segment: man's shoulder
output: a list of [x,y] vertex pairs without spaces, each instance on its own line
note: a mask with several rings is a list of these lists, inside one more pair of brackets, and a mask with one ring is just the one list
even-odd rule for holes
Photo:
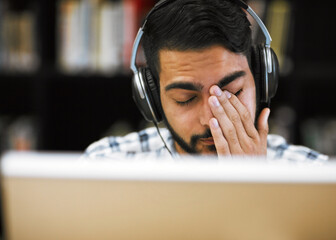
[[[124,136],[113,136],[105,137],[89,145],[86,149],[84,155],[87,157],[108,157],[120,155],[125,156],[123,155],[130,156],[137,154],[159,154],[165,150],[164,145],[155,127],[150,127],[137,132],[131,132]],[[165,141],[170,141],[170,136],[168,130],[163,128],[160,132]]]
[[283,159],[296,162],[312,161],[316,162],[328,160],[328,156],[318,152],[305,146],[289,144],[286,139],[281,136],[273,134],[269,134],[267,138],[267,147],[268,149],[267,154],[269,158],[274,159]]
[[[155,157],[170,156],[156,128],[154,127],[150,127],[137,132],[132,132],[124,136],[113,136],[105,137],[89,145],[84,152],[84,157],[95,158],[103,158],[108,157],[108,158],[131,157],[135,156],[139,157],[144,156],[157,156]],[[310,161],[318,162],[327,160],[328,156],[320,153],[307,147],[303,146],[288,144],[286,140],[281,136],[273,134],[269,134],[267,138],[267,156],[271,159],[284,159],[297,162]],[[172,136],[166,128],[161,128],[160,132],[164,140],[168,145],[172,145]]]

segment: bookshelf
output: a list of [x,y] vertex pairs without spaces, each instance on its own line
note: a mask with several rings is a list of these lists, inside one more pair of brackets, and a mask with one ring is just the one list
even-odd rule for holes
[[[68,34],[72,29],[62,29],[62,19],[71,19],[73,25],[83,24],[90,7],[92,12],[97,10],[102,18],[97,20],[96,26],[106,29],[108,21],[115,21],[115,30],[128,44],[125,48],[133,44],[133,35],[135,36],[142,12],[150,7],[151,1],[145,0],[104,1],[86,0],[69,1],[65,0],[52,1],[34,0],[25,1],[17,0],[0,0],[0,24],[4,18],[9,18],[18,23],[24,14],[31,16],[32,32],[33,38],[31,46],[33,55],[37,58],[36,65],[25,68],[19,66],[15,68],[10,66],[15,65],[8,57],[16,54],[6,49],[13,49],[9,45],[13,37],[7,34],[2,24],[0,29],[1,35],[0,49],[1,53],[0,70],[0,122],[1,150],[12,148],[13,144],[10,140],[10,129],[21,123],[21,119],[25,118],[30,120],[25,127],[34,130],[34,138],[37,142],[34,147],[41,150],[59,150],[82,151],[92,142],[104,136],[113,123],[126,120],[132,130],[138,129],[143,122],[142,118],[135,105],[131,96],[131,74],[127,67],[127,55],[121,57],[122,61],[115,63],[111,62],[106,56],[94,56],[84,52],[85,47],[78,47],[75,52],[80,52],[79,56],[65,56],[71,49],[81,36],[91,35],[90,28],[82,27],[81,32],[75,32],[78,36]],[[127,11],[128,35],[121,31],[123,21],[116,18],[121,18],[123,10]],[[114,43],[110,45],[102,40],[92,44],[92,48],[102,45],[110,48],[106,55],[112,54]],[[27,36],[12,26],[17,36],[23,44]],[[87,63],[90,58],[100,58],[98,63]],[[18,42],[14,52],[24,52]],[[70,39],[70,45],[62,41],[62,38]],[[99,26],[98,20],[105,21],[105,26]],[[100,53],[104,53],[103,49],[98,49]],[[111,34],[106,38],[111,41]],[[99,36],[103,39],[107,36]],[[86,54],[86,60],[82,61]],[[32,122],[34,126],[28,125]]]
[[[18,119],[26,116],[32,118],[36,142],[35,148],[42,150],[59,150],[82,151],[91,143],[107,134],[114,123],[122,121],[129,123],[129,129],[138,130],[144,126],[143,119],[136,107],[131,96],[131,74],[128,68],[128,60],[132,43],[143,14],[154,4],[155,0],[57,0],[53,1],[35,0],[0,0],[0,55],[0,136],[4,139],[8,137],[7,129]],[[310,141],[305,140],[308,130],[302,128],[309,119],[322,119],[323,124],[336,119],[336,112],[332,106],[336,101],[336,49],[332,43],[335,39],[336,15],[324,4],[300,4],[296,1],[290,1],[290,7],[285,19],[289,20],[283,28],[287,32],[282,40],[286,45],[278,45],[290,64],[282,74],[277,95],[273,100],[271,119],[273,123],[270,130],[285,132],[292,144],[305,144]],[[29,59],[35,59],[33,64],[25,66],[25,61],[13,68],[4,56],[6,46],[4,42],[4,17],[8,15],[23,19],[29,19],[25,26],[32,31],[22,31],[20,39],[31,39],[27,42],[22,40],[22,48],[31,55]],[[100,27],[85,29],[83,15],[91,13],[90,23]],[[273,1],[259,1],[266,9],[262,16],[266,21],[271,14],[267,9]],[[64,29],[64,21],[76,26],[83,26],[76,32],[72,32],[68,29]],[[66,44],[65,39],[74,38],[86,35],[78,41],[80,46]],[[279,126],[283,123],[281,114],[294,113],[287,125]],[[78,48],[77,57],[69,52],[71,48]],[[111,25],[119,34],[115,34],[114,30],[101,31]],[[1,149],[8,148],[10,144],[2,141]],[[124,15],[115,11],[118,7],[122,9]],[[99,25],[98,21],[113,22]],[[90,51],[88,49],[85,44],[91,44]],[[95,35],[101,39],[92,39]],[[78,12],[71,15],[71,11]],[[128,29],[123,32],[119,29]],[[102,31],[106,36],[102,36]]]

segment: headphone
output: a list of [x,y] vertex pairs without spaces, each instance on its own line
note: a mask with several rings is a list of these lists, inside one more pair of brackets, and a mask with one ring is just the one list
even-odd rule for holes
[[[132,85],[133,98],[137,106],[144,117],[148,121],[157,124],[163,120],[163,116],[159,94],[159,90],[152,73],[148,67],[144,67],[138,68],[136,65],[136,58],[140,42],[149,16],[155,11],[173,1],[171,0],[161,0],[153,7],[147,15],[142,26],[139,29],[133,45],[130,67],[133,72]],[[241,0],[237,0],[238,5],[247,11],[257,23],[262,31],[266,39],[264,44],[253,45],[251,51],[251,59],[252,71],[255,80],[257,91],[259,91],[259,100],[261,105],[269,107],[271,98],[275,96],[278,87],[279,65],[277,57],[275,53],[270,46],[272,39],[266,27],[257,14],[245,3]]]

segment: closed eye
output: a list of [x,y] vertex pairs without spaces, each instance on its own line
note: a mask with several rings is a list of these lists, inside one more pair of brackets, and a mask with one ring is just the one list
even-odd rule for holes
[[177,104],[183,106],[187,105],[193,101],[196,97],[196,96],[193,97],[185,101],[176,101]]
[[244,89],[241,89],[233,95],[238,96],[243,90]]
[[[191,103],[196,97],[196,96],[193,97],[185,101],[177,101],[176,99],[176,102],[178,105],[185,106]],[[241,89],[234,94],[235,96],[239,96],[240,94],[243,90],[244,89]]]

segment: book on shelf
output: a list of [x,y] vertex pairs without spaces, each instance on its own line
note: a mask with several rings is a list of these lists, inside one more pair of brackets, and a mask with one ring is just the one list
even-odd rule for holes
[[138,15],[138,9],[137,4],[135,0],[123,0],[123,12],[124,10],[123,20],[124,24],[123,37],[124,41],[123,42],[123,67],[127,69],[130,65],[131,54],[132,54],[133,43],[137,33],[138,23],[137,17]]
[[101,73],[112,73],[116,72],[121,68],[123,61],[122,62],[123,39],[123,6],[121,1],[115,2],[110,1],[106,1],[101,4],[100,21],[100,28],[98,68]]
[[90,47],[96,45],[93,43],[96,39],[93,31],[96,29],[94,16],[96,11],[97,11],[98,1],[84,0],[80,1],[72,0],[62,0],[58,2],[58,14],[57,21],[58,25],[57,38],[58,61],[61,68],[66,72],[73,71],[75,72],[84,69],[94,69],[96,65],[96,50]]
[[5,1],[0,1],[0,68],[2,71],[17,72],[30,72],[34,71],[38,68],[40,59],[38,53],[37,45],[36,19],[36,15],[32,9],[26,9],[19,11],[13,11],[8,8]]
[[291,72],[293,68],[293,64],[292,60],[289,55],[289,50],[290,42],[293,39],[291,29],[291,24],[293,24],[292,18],[292,3],[287,0],[274,0],[269,3],[265,23],[269,31],[272,38],[272,48],[276,54],[278,58],[280,69],[280,74],[287,75]]
[[63,71],[72,73],[85,72],[97,72],[107,74],[112,74],[129,69],[129,65],[133,43],[139,26],[143,16],[150,7],[154,5],[154,0],[143,0],[60,0],[58,7],[58,50],[59,54],[58,59],[59,65]]
[[3,21],[4,8],[4,4],[3,1],[0,0],[0,72],[3,67],[5,56],[4,52],[5,50],[3,40],[4,42],[4,36],[3,30],[4,26]]

